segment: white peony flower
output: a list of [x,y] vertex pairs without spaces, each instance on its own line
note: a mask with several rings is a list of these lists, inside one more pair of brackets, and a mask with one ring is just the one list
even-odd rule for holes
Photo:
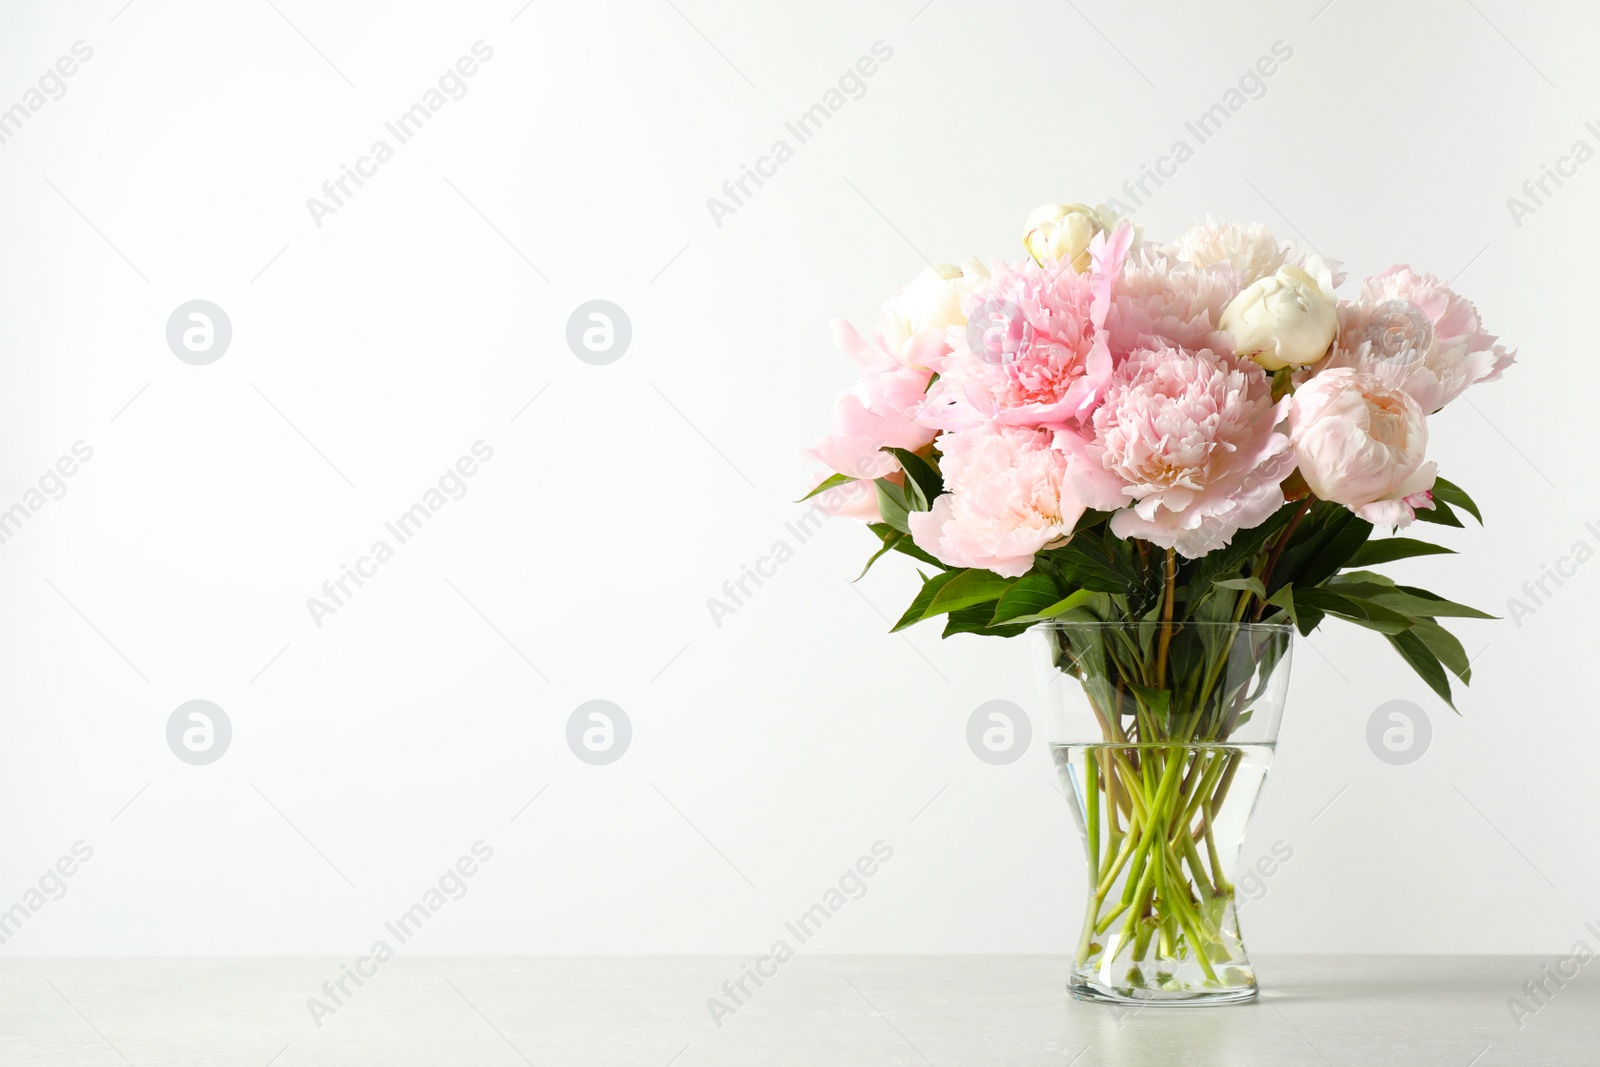
[[1116,213],[1105,206],[1091,207],[1081,204],[1046,204],[1033,211],[1026,221],[1023,242],[1031,257],[1041,267],[1056,261],[1066,261],[1076,273],[1082,274],[1090,269],[1092,261],[1089,246],[1096,235],[1113,231],[1122,221]]
[[1315,363],[1327,353],[1337,331],[1338,319],[1329,269],[1313,256],[1305,268],[1288,265],[1246,287],[1224,310],[1219,326],[1234,337],[1236,355],[1254,359],[1269,371]]
[[[943,354],[945,330],[951,326],[963,326],[967,321],[961,305],[966,294],[990,277],[987,267],[975,258],[958,267],[948,264],[925,268],[918,277],[888,300],[881,308],[879,326],[883,344],[887,351],[900,357],[909,365],[929,365]],[[934,355],[922,350],[930,347],[938,350]]]

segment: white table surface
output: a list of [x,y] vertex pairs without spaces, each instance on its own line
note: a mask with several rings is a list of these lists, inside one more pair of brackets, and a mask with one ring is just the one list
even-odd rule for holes
[[1584,967],[1518,1028],[1506,1003],[1550,961],[1531,957],[1270,957],[1256,962],[1265,997],[1248,1006],[1130,1011],[1070,1001],[1062,989],[1067,962],[1057,957],[799,957],[790,961],[718,1028],[705,1004],[746,962],[727,958],[398,957],[381,966],[318,1028],[305,1002],[340,973],[340,961],[327,959],[0,959],[0,1065],[62,1067],[237,1065],[252,1067],[318,1065],[673,1065],[948,1065],[1301,1065],[1443,1067],[1600,1064],[1600,960]]

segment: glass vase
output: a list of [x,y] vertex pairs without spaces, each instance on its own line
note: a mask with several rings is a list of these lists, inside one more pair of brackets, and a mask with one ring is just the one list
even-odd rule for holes
[[1045,649],[1045,728],[1062,786],[1073,805],[1087,856],[1087,906],[1067,988],[1076,999],[1142,1004],[1203,1005],[1249,1001],[1257,995],[1256,979],[1241,935],[1235,903],[1235,871],[1246,828],[1271,761],[1287,688],[1293,629],[1287,624],[1154,621],[1120,623],[1048,622],[1034,628]]

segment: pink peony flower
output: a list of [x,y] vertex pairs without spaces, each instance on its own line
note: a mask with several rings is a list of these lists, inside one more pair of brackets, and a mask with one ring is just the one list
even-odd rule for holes
[[891,334],[879,334],[879,344],[868,344],[846,323],[834,322],[835,342],[864,368],[862,378],[836,401],[834,417],[835,431],[802,454],[833,473],[844,474],[858,481],[826,492],[818,501],[833,512],[874,522],[880,519],[872,479],[890,476],[899,470],[898,465],[882,448],[892,446],[915,451],[933,441],[936,431],[917,422],[933,372],[928,366],[905,362],[905,358],[930,358],[933,340],[939,342],[938,356],[942,356],[943,328],[907,333],[894,343]]
[[830,491],[824,505],[837,513],[876,522],[880,518],[871,480],[891,475],[900,469],[895,459],[880,449],[890,446],[914,451],[933,441],[936,432],[915,422],[915,413],[921,408],[932,372],[884,362],[838,399],[835,409],[835,433],[818,441],[804,456],[818,462],[828,470],[860,480],[855,491],[844,495],[845,485]]
[[1371,523],[1403,528],[1414,519],[1415,508],[1433,508],[1431,492],[1437,465],[1425,461],[1427,427],[1422,409],[1410,394],[1375,375],[1337,367],[1317,374],[1293,393],[1288,423],[1289,435],[1302,477],[1317,497],[1344,505]]
[[950,566],[986,568],[1006,577],[1019,577],[1028,571],[1038,550],[1069,535],[1085,507],[1063,488],[1067,457],[1050,445],[1050,431],[1001,426],[993,430],[973,430],[947,434],[940,439],[942,476],[947,490],[933,501],[931,511],[912,513],[908,521],[914,543]]
[[934,431],[916,422],[915,416],[924,402],[932,372],[889,364],[868,372],[835,403],[835,423],[838,433],[847,437],[874,438],[882,445],[915,450],[931,442],[935,435]]
[[1439,278],[1398,265],[1366,281],[1359,301],[1339,307],[1339,329],[1333,350],[1315,371],[1345,367],[1372,374],[1412,395],[1426,414],[1438,411],[1474,383],[1497,380],[1514,361],[1516,355],[1496,343],[1496,336],[1486,333],[1474,305],[1448,288]]
[[1323,260],[1312,252],[1279,240],[1261,224],[1217,222],[1208,218],[1205,223],[1192,226],[1169,252],[1174,258],[1200,268],[1213,267],[1231,273],[1238,288],[1243,289],[1287,266],[1297,266],[1316,276],[1326,272],[1330,288],[1342,286],[1345,276],[1337,262]]
[[1230,270],[1190,264],[1154,247],[1146,245],[1129,256],[1111,292],[1108,322],[1109,347],[1115,357],[1139,348],[1170,346],[1232,352],[1232,337],[1219,328],[1220,315],[1240,290],[1234,274]]
[[937,370],[948,350],[947,329],[967,323],[962,304],[964,296],[988,277],[987,268],[974,259],[959,267],[948,264],[927,267],[908,285],[899,289],[879,310],[879,331],[870,345],[852,326],[840,319],[832,324],[835,343],[866,369],[878,364],[882,355],[910,368]]
[[834,472],[855,479],[827,491],[817,497],[819,503],[832,513],[871,522],[881,521],[873,479],[890,476],[899,469],[890,454],[880,451],[882,444],[875,438],[832,435],[818,441],[816,445],[802,453],[802,457],[811,460],[825,468],[825,473],[812,479],[814,485]]
[[898,464],[880,449],[889,446],[916,450],[932,442],[937,431],[916,422],[934,372],[947,353],[947,328],[966,322],[961,306],[963,295],[987,277],[987,269],[973,259],[962,267],[947,265],[928,268],[881,307],[878,332],[871,344],[844,320],[834,320],[832,327],[835,344],[862,367],[862,378],[835,403],[835,432],[802,454],[828,470],[858,479],[819,496],[819,503],[833,512],[873,522],[880,519],[872,479],[898,476]]
[[1103,402],[1082,434],[1068,430],[1057,434],[1055,443],[1071,454],[1069,486],[1088,506],[1113,512],[1110,530],[1119,537],[1144,539],[1193,559],[1228,544],[1235,532],[1261,524],[1284,503],[1280,483],[1295,467],[1287,436],[1275,431],[1288,402],[1272,403],[1270,380],[1257,365],[1205,349],[1194,351],[1166,347],[1132,351],[1115,371]]
[[[877,501],[877,488],[871,480],[854,480],[825,491],[813,498],[816,505],[833,515],[870,523],[880,522],[882,518]],[[900,475],[890,475],[891,480],[898,481],[902,480]]]
[[1172,251],[1174,258],[1200,269],[1221,266],[1231,274],[1237,291],[1273,274],[1290,260],[1291,250],[1262,225],[1218,222],[1208,218],[1205,223],[1191,226]]
[[1093,266],[1089,274],[1078,274],[1066,261],[994,265],[990,279],[974,288],[965,299],[967,326],[949,330],[950,352],[940,369],[941,377],[921,418],[926,424],[944,430],[968,429],[986,423],[1030,427],[1055,425],[1086,416],[1093,409],[1111,372],[1112,361],[1103,329],[1109,307],[1109,279],[1119,273],[1132,233],[1125,225],[1109,238],[1097,235],[1091,247]]

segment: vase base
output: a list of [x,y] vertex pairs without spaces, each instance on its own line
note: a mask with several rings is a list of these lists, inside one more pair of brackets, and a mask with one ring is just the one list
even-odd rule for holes
[[1197,1007],[1218,1006],[1250,1002],[1258,997],[1258,987],[1254,984],[1210,988],[1168,989],[1128,986],[1108,986],[1079,974],[1075,974],[1068,980],[1067,989],[1072,998],[1081,1001],[1122,1005],[1166,1007]]

